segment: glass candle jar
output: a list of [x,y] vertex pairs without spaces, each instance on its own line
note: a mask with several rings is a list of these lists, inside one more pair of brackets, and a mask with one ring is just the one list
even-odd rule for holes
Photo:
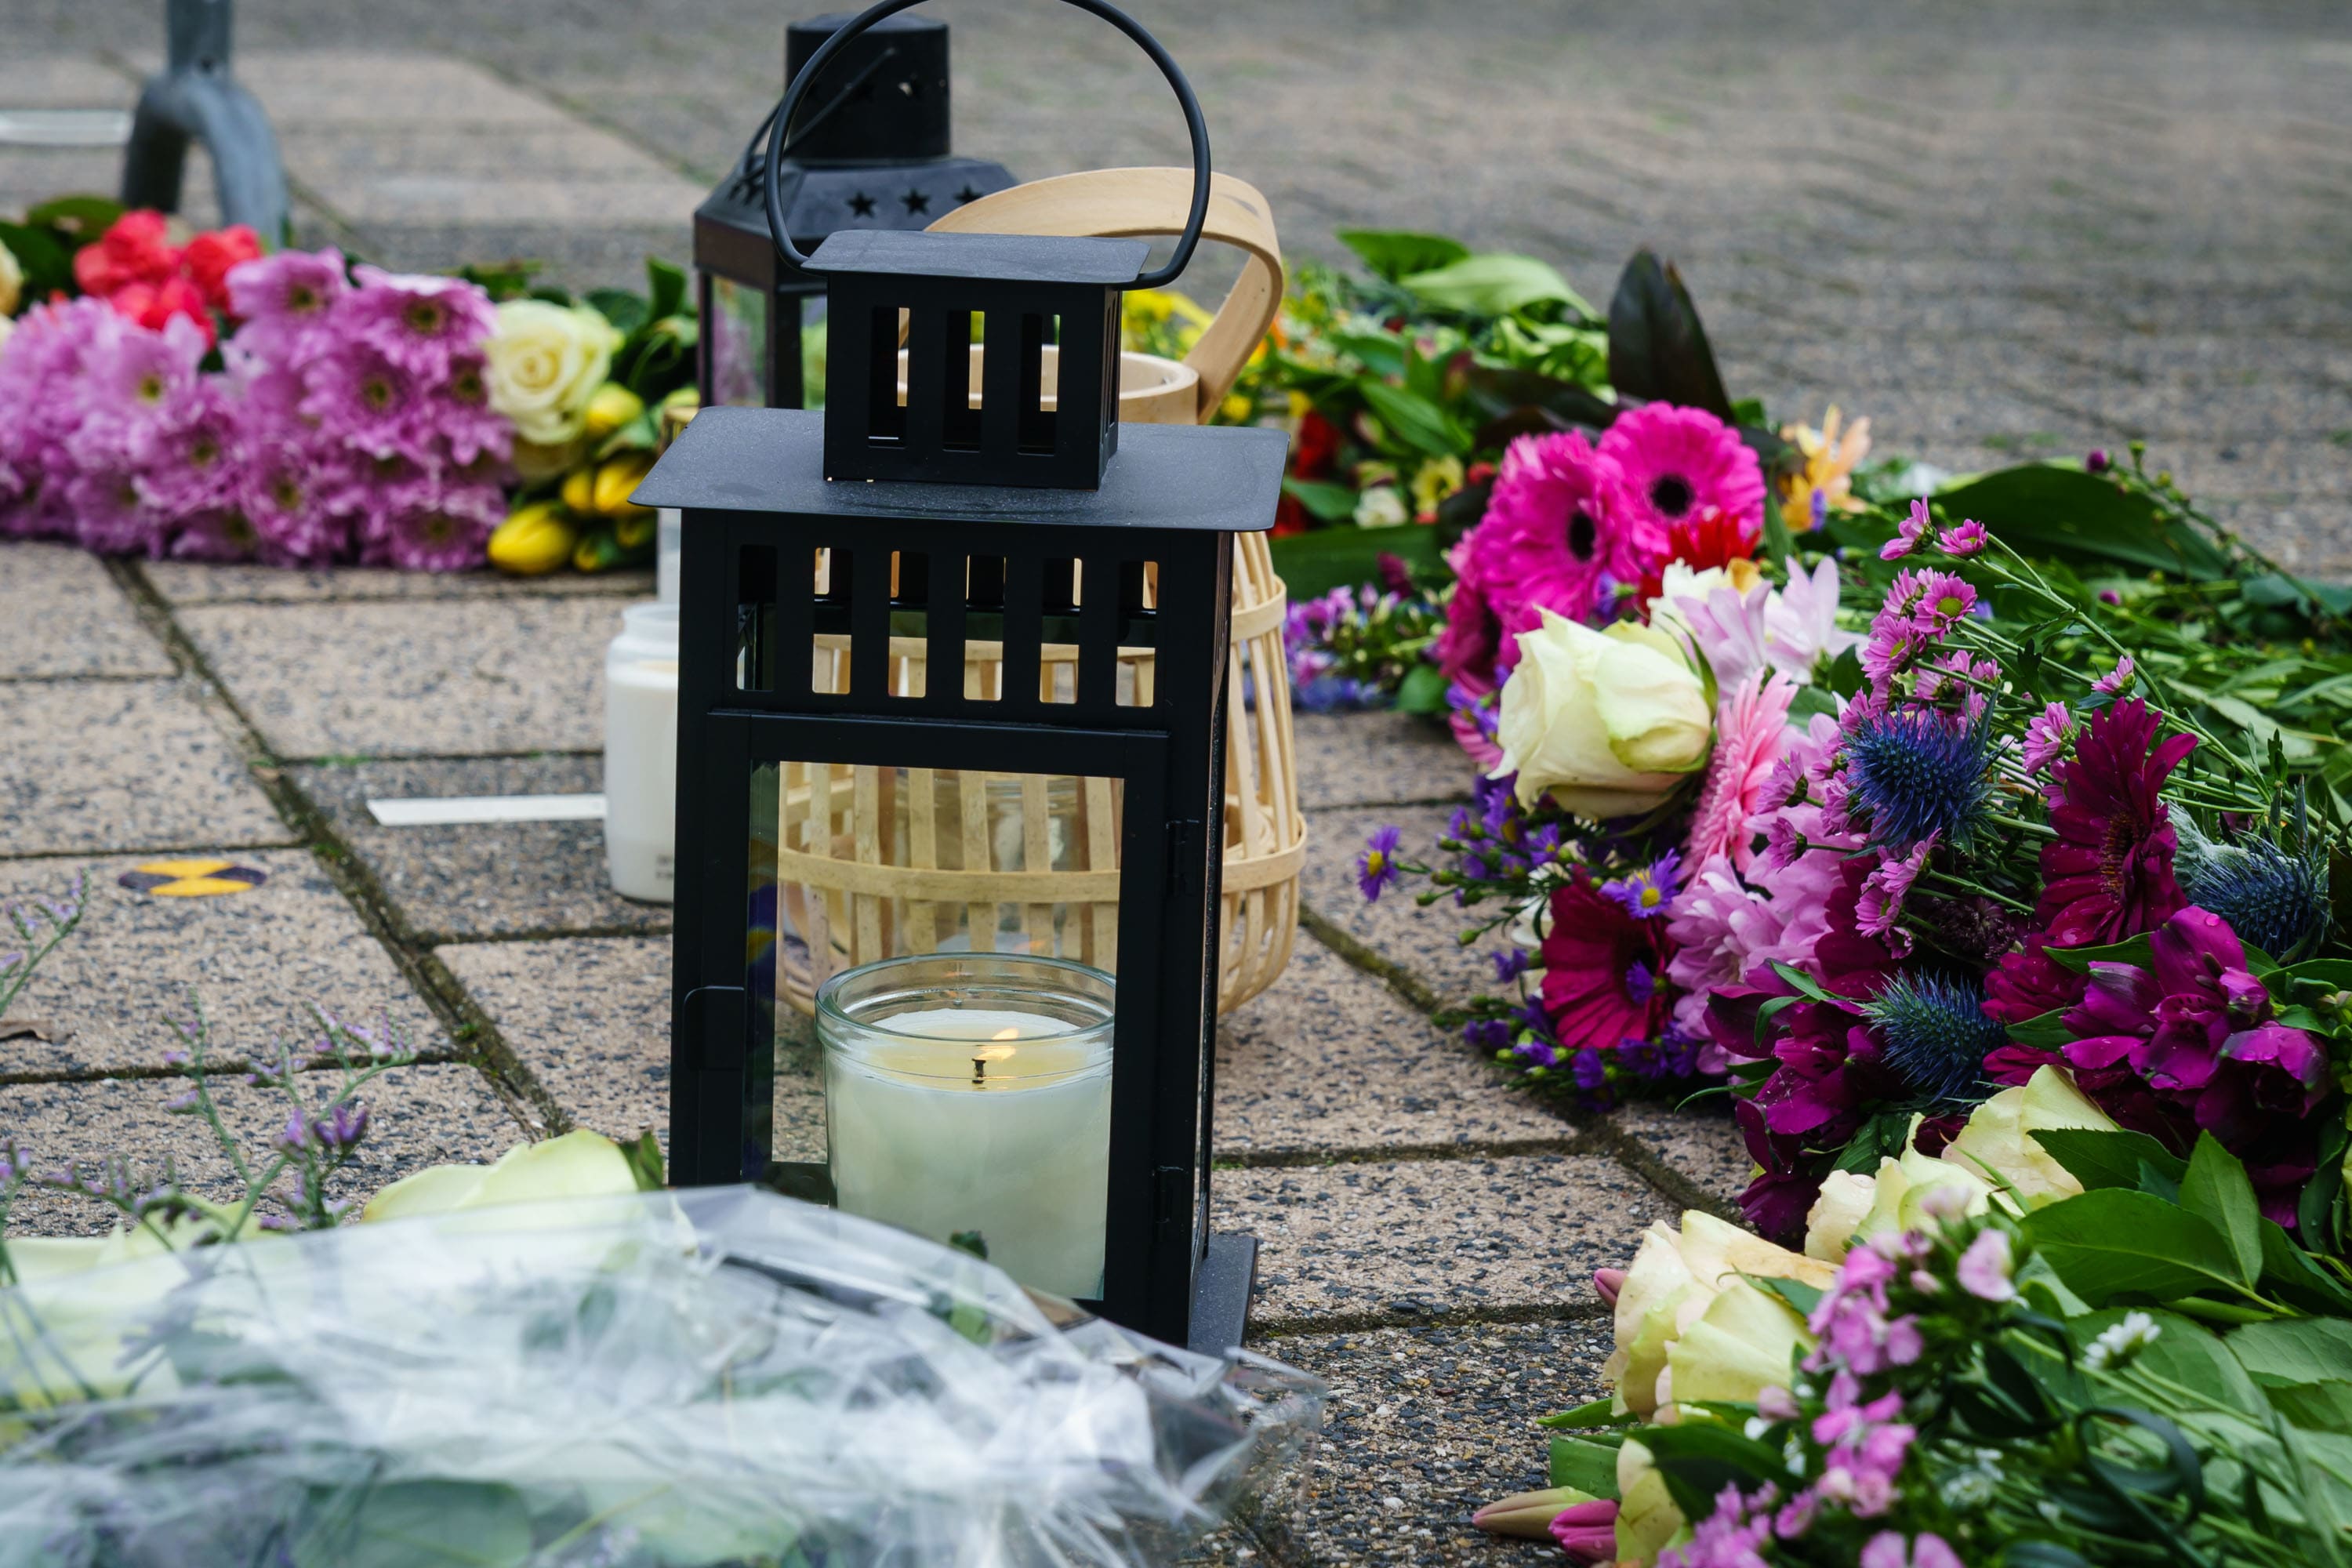
[[608,647],[605,667],[604,831],[610,879],[615,890],[627,898],[667,903],[674,900],[679,611],[676,603],[631,605],[623,610],[623,630]]
[[982,952],[905,956],[839,973],[817,990],[814,1015],[824,1067],[830,1175],[839,1208],[943,1242],[963,1236],[984,1243],[989,1259],[1025,1284],[1070,1298],[1100,1297],[1108,1208],[1114,978],[1097,969],[1051,958]]

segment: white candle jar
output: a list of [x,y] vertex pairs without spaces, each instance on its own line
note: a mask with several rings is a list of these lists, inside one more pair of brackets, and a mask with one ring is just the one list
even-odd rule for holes
[[965,952],[898,957],[835,974],[815,994],[815,1028],[823,1054],[830,1176],[839,1208],[940,1241],[976,1234],[994,1263],[1028,1286],[1077,1299],[1101,1296],[1108,1206],[1115,980],[1107,973],[1066,961],[1024,955]]
[[675,831],[679,638],[679,609],[676,604],[647,603],[624,608],[622,631],[608,647],[605,664],[604,832],[610,879],[615,890],[627,898],[666,903],[674,901]]

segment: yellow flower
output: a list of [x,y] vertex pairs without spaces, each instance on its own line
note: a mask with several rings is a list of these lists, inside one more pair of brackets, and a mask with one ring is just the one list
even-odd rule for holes
[[1620,1506],[1616,1527],[1616,1551],[1620,1566],[1650,1563],[1686,1529],[1686,1521],[1672,1500],[1663,1474],[1656,1468],[1647,1447],[1630,1437],[1620,1447],[1617,1469]]
[[1545,608],[1540,627],[1518,636],[1522,658],[1503,689],[1497,737],[1505,753],[1493,776],[1517,773],[1517,796],[1529,805],[1547,790],[1568,810],[1601,819],[1646,810],[1686,774],[1705,766],[1712,744],[1714,718],[1701,679],[1680,643],[1667,630],[1622,622],[1599,632]]
[[596,470],[593,466],[581,466],[566,474],[562,484],[560,493],[562,505],[576,517],[586,518],[595,514],[595,481]]
[[597,468],[593,484],[593,503],[595,513],[614,517],[629,517],[648,513],[651,509],[641,507],[629,499],[653,466],[654,455],[648,452],[628,452],[614,458]]
[[[1744,1277],[1792,1279],[1823,1289],[1835,1279],[1835,1267],[1789,1251],[1721,1220],[1696,1211],[1685,1213],[1679,1231],[1661,1222],[1646,1230],[1617,1296],[1613,1317],[1615,1348],[1602,1372],[1620,1406],[1648,1418],[1672,1397],[1695,1397],[1675,1391],[1669,1371],[1675,1344],[1705,1318],[1717,1298]],[[1712,1325],[1723,1336],[1759,1331],[1759,1321],[1740,1315],[1751,1304],[1741,1302],[1727,1310]],[[1706,1338],[1718,1354],[1702,1374],[1710,1377],[1730,1363],[1723,1341],[1712,1333]],[[1760,1332],[1766,1356],[1780,1341],[1780,1330]]]
[[1811,1350],[1816,1342],[1787,1303],[1741,1279],[1731,1279],[1667,1351],[1667,1373],[1659,1384],[1662,1420],[1670,1413],[1674,1403],[1753,1402],[1767,1386],[1789,1387],[1797,1352]]
[[535,576],[556,571],[568,562],[578,540],[578,531],[558,502],[542,500],[519,507],[494,531],[488,542],[488,556],[493,566],[512,575]]
[[605,383],[614,353],[623,337],[600,312],[586,305],[565,307],[526,298],[499,304],[497,329],[485,344],[491,405],[509,419],[523,440],[544,446],[559,445],[583,434],[588,403]]
[[378,1222],[514,1204],[568,1198],[626,1195],[638,1190],[635,1173],[617,1144],[601,1134],[582,1129],[542,1142],[522,1144],[508,1152],[493,1165],[444,1165],[426,1168],[383,1188],[363,1206],[362,1222]]
[[1864,504],[1851,494],[1851,474],[1870,451],[1869,419],[1858,419],[1842,429],[1843,415],[1835,405],[1829,406],[1820,429],[1792,424],[1783,427],[1781,435],[1797,447],[1804,462],[1785,482],[1783,514],[1794,531],[1802,531],[1817,527],[1829,511],[1853,511]]
[[1447,455],[1428,459],[1418,469],[1411,482],[1415,515],[1433,513],[1439,504],[1463,488],[1465,475],[1464,466],[1457,457]]
[[619,383],[608,382],[597,389],[587,404],[583,415],[584,433],[593,440],[601,440],[627,425],[644,413],[646,405],[638,395]]

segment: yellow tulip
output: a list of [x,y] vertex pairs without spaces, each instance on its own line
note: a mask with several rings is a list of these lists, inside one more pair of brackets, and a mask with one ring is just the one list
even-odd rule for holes
[[634,451],[613,458],[596,469],[593,482],[593,510],[602,516],[623,517],[646,513],[651,510],[638,506],[628,499],[653,466],[652,454]]
[[495,530],[488,542],[488,560],[500,571],[521,576],[541,575],[560,569],[569,559],[577,542],[579,531],[558,502],[542,500],[519,507]]
[[646,405],[640,396],[617,382],[608,382],[597,389],[588,402],[584,415],[584,432],[593,440],[602,440],[645,413]]
[[577,517],[584,518],[595,515],[596,509],[594,503],[596,469],[592,466],[582,466],[566,474],[561,488],[561,497],[563,506]]

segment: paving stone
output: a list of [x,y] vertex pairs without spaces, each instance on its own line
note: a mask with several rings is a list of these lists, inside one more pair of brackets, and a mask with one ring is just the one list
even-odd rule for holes
[[[161,1078],[0,1085],[0,1136],[13,1137],[31,1165],[45,1172],[74,1160],[89,1167],[121,1156],[151,1184],[168,1163],[188,1191],[220,1201],[240,1199],[245,1190],[201,1119],[167,1113],[163,1106],[192,1088],[184,1078]],[[487,1163],[524,1140],[523,1131],[475,1068],[460,1064],[423,1064],[389,1070],[363,1087],[360,1098],[372,1112],[366,1139],[353,1162],[330,1183],[332,1195],[360,1202],[389,1182],[436,1163]],[[224,1121],[249,1157],[260,1154],[286,1124],[291,1109],[282,1091],[248,1087],[240,1078],[226,1077],[212,1083]],[[86,1196],[26,1190],[11,1207],[10,1229],[19,1235],[101,1234],[112,1226],[116,1212]],[[313,1109],[334,1098],[341,1074],[331,1068],[299,1075],[297,1088]]]
[[619,628],[619,607],[603,599],[502,600],[495,615],[465,602],[206,606],[181,612],[179,621],[275,752],[287,758],[588,751],[602,746],[604,648]]
[[1489,1066],[1472,1056],[1458,1039],[1436,1030],[1381,983],[1353,968],[1302,932],[1289,967],[1271,989],[1219,1023],[1214,1127],[1220,1156],[1406,1146],[1480,1146],[1573,1136],[1573,1130],[1530,1097],[1505,1089]]
[[0,851],[1,855],[287,843],[295,841],[228,742],[199,706],[192,687],[167,681],[67,680],[0,685]]
[[1719,1095],[1696,1107],[1679,1109],[1663,1104],[1631,1102],[1610,1113],[1609,1120],[1622,1132],[1654,1155],[1666,1167],[1685,1176],[1726,1204],[1733,1204],[1753,1177],[1754,1163],[1723,1099]]
[[602,825],[595,821],[389,827],[378,824],[365,805],[369,799],[589,794],[602,790],[602,758],[590,755],[299,766],[289,774],[372,873],[408,928],[434,941],[544,934],[667,931],[671,907],[625,900],[610,887]]
[[1301,805],[1308,809],[1468,798],[1473,765],[1443,723],[1422,716],[1391,712],[1353,714],[1297,714],[1295,721],[1299,752]]
[[172,676],[176,670],[163,647],[145,629],[100,560],[76,548],[52,543],[0,541],[0,678],[76,676]]
[[1253,1316],[1270,1327],[1340,1315],[1376,1315],[1382,1319],[1510,1308],[1578,1306],[1590,1300],[1590,1272],[1629,1257],[1642,1227],[1671,1212],[1670,1206],[1613,1160],[1595,1155],[1520,1155],[1218,1171],[1212,1184],[1217,1229],[1254,1234],[1261,1242]]
[[1385,891],[1378,901],[1367,903],[1357,884],[1356,861],[1370,832],[1391,823],[1402,828],[1400,851],[1431,865],[1438,862],[1435,841],[1451,817],[1452,807],[1360,808],[1309,812],[1309,847],[1302,876],[1302,896],[1316,910],[1381,955],[1407,968],[1454,1001],[1494,987],[1491,953],[1507,945],[1501,931],[1490,932],[1466,949],[1457,942],[1462,912],[1448,901],[1424,909],[1414,903],[1412,884]]
[[625,1140],[652,1128],[667,1146],[670,1059],[670,945],[667,939],[623,938],[481,943],[439,948],[436,952],[496,1026],[509,1047],[578,1124]]
[[258,565],[229,565],[184,562],[142,563],[139,568],[163,598],[174,606],[233,603],[296,603],[326,600],[599,596],[645,600],[655,596],[655,575],[649,568],[591,574],[565,571],[543,577],[518,578],[489,571],[448,574],[412,573],[382,568],[351,567],[297,570]]
[[9,1011],[11,1019],[40,1020],[58,1039],[24,1037],[0,1041],[0,1073],[91,1073],[156,1068],[166,1051],[184,1047],[171,1022],[189,1018],[192,990],[212,1023],[212,1050],[220,1059],[243,1060],[282,1040],[317,1037],[306,1009],[312,1003],[357,1026],[387,1013],[420,1052],[446,1055],[450,1045],[427,1009],[307,850],[272,849],[236,852],[236,865],[265,873],[268,879],[246,891],[206,896],[164,896],[123,887],[120,877],[157,861],[149,858],[0,860],[0,898],[62,894],[77,872],[88,873],[81,926],[47,958]]
[[1601,1395],[1601,1367],[1612,1344],[1608,1324],[1598,1320],[1386,1329],[1350,1333],[1280,1335],[1254,1341],[1251,1348],[1325,1380],[1328,1388],[1322,1437],[1252,1513],[1253,1538],[1266,1544],[1254,1559],[1232,1552],[1211,1561],[1328,1565],[1558,1563],[1559,1549],[1549,1544],[1486,1536],[1467,1522],[1478,1505],[1546,1484],[1547,1433],[1534,1425],[1536,1417]]

